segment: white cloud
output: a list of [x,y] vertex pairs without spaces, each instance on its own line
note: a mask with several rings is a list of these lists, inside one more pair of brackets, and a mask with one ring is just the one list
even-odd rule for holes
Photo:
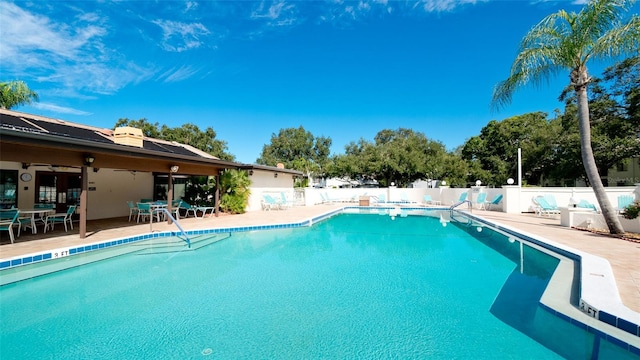
[[101,24],[108,23],[97,14],[89,12],[81,13],[70,22],[55,22],[43,15],[37,15],[23,9],[12,3],[0,2],[0,22],[2,26],[2,47],[0,47],[0,62],[3,68],[3,75],[26,80],[30,77],[42,82],[48,82],[57,87],[70,89],[66,93],[76,93],[83,90],[95,93],[106,94],[113,93],[130,83],[134,83],[150,77],[149,71],[127,61],[119,54],[106,46],[103,41],[108,34],[108,28]]
[[181,52],[199,47],[204,43],[200,38],[210,34],[209,30],[203,25],[199,23],[194,23],[190,24],[186,23],[168,20],[156,20],[151,22],[161,27],[163,34],[163,42],[162,46],[165,50],[173,52]]
[[450,11],[459,6],[469,4],[474,4],[478,2],[478,0],[421,0],[416,3],[416,7],[419,6],[427,12],[445,12]]
[[49,111],[57,113],[65,114],[80,115],[92,115],[92,113],[84,111],[66,107],[56,105],[47,103],[36,102],[29,105],[33,107],[42,110]]
[[191,77],[201,70],[190,66],[185,65],[178,68],[173,68],[168,70],[159,76],[159,79],[161,79],[166,83],[172,82],[176,82],[187,79]]
[[270,3],[272,4],[268,5],[264,0],[252,11],[250,18],[253,19],[266,20],[268,26],[288,26],[297,24],[299,22],[295,5],[294,5],[281,0]]

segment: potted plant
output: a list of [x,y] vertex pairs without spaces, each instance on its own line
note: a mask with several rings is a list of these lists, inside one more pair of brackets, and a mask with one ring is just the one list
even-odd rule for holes
[[624,212],[622,214],[623,219],[620,220],[625,231],[630,232],[636,233],[640,233],[640,221],[638,218],[640,214],[640,201],[636,201],[624,208]]

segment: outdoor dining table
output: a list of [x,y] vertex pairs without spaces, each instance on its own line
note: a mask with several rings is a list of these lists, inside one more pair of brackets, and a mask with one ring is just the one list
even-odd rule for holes
[[50,213],[54,213],[56,209],[50,208],[39,208],[35,209],[19,209],[20,216],[21,215],[26,214],[30,214],[31,216],[31,224],[32,234],[37,234],[36,219],[36,215],[40,215],[40,217],[42,217],[47,214]]

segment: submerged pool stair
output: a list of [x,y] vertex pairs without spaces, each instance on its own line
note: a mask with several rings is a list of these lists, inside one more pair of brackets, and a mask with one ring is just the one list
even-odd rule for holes
[[231,233],[227,233],[223,234],[206,234],[200,235],[190,238],[190,243],[186,244],[181,238],[158,238],[138,244],[141,248],[134,253],[137,255],[148,255],[157,254],[176,253],[186,251],[194,251],[209,245],[228,238],[231,237]]

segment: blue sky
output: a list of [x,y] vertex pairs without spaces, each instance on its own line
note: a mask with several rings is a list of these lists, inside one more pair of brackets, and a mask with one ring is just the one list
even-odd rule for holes
[[[332,154],[344,153],[344,145],[362,138],[371,142],[379,130],[406,127],[425,134],[431,140],[441,141],[450,151],[477,134],[487,122],[534,111],[552,112],[563,105],[556,100],[562,88],[569,82],[566,73],[540,88],[529,86],[516,94],[511,105],[498,112],[490,112],[491,89],[508,75],[522,36],[545,16],[561,9],[578,12],[585,1],[476,0],[352,1],[103,1],[0,1],[0,80],[23,80],[40,95],[40,102],[15,108],[17,110],[111,129],[119,118],[141,119],[177,127],[189,121],[204,129],[211,126],[239,162],[254,163],[264,146],[282,128],[302,126],[314,135],[333,139]],[[602,67],[592,67],[592,75],[600,75]]]

